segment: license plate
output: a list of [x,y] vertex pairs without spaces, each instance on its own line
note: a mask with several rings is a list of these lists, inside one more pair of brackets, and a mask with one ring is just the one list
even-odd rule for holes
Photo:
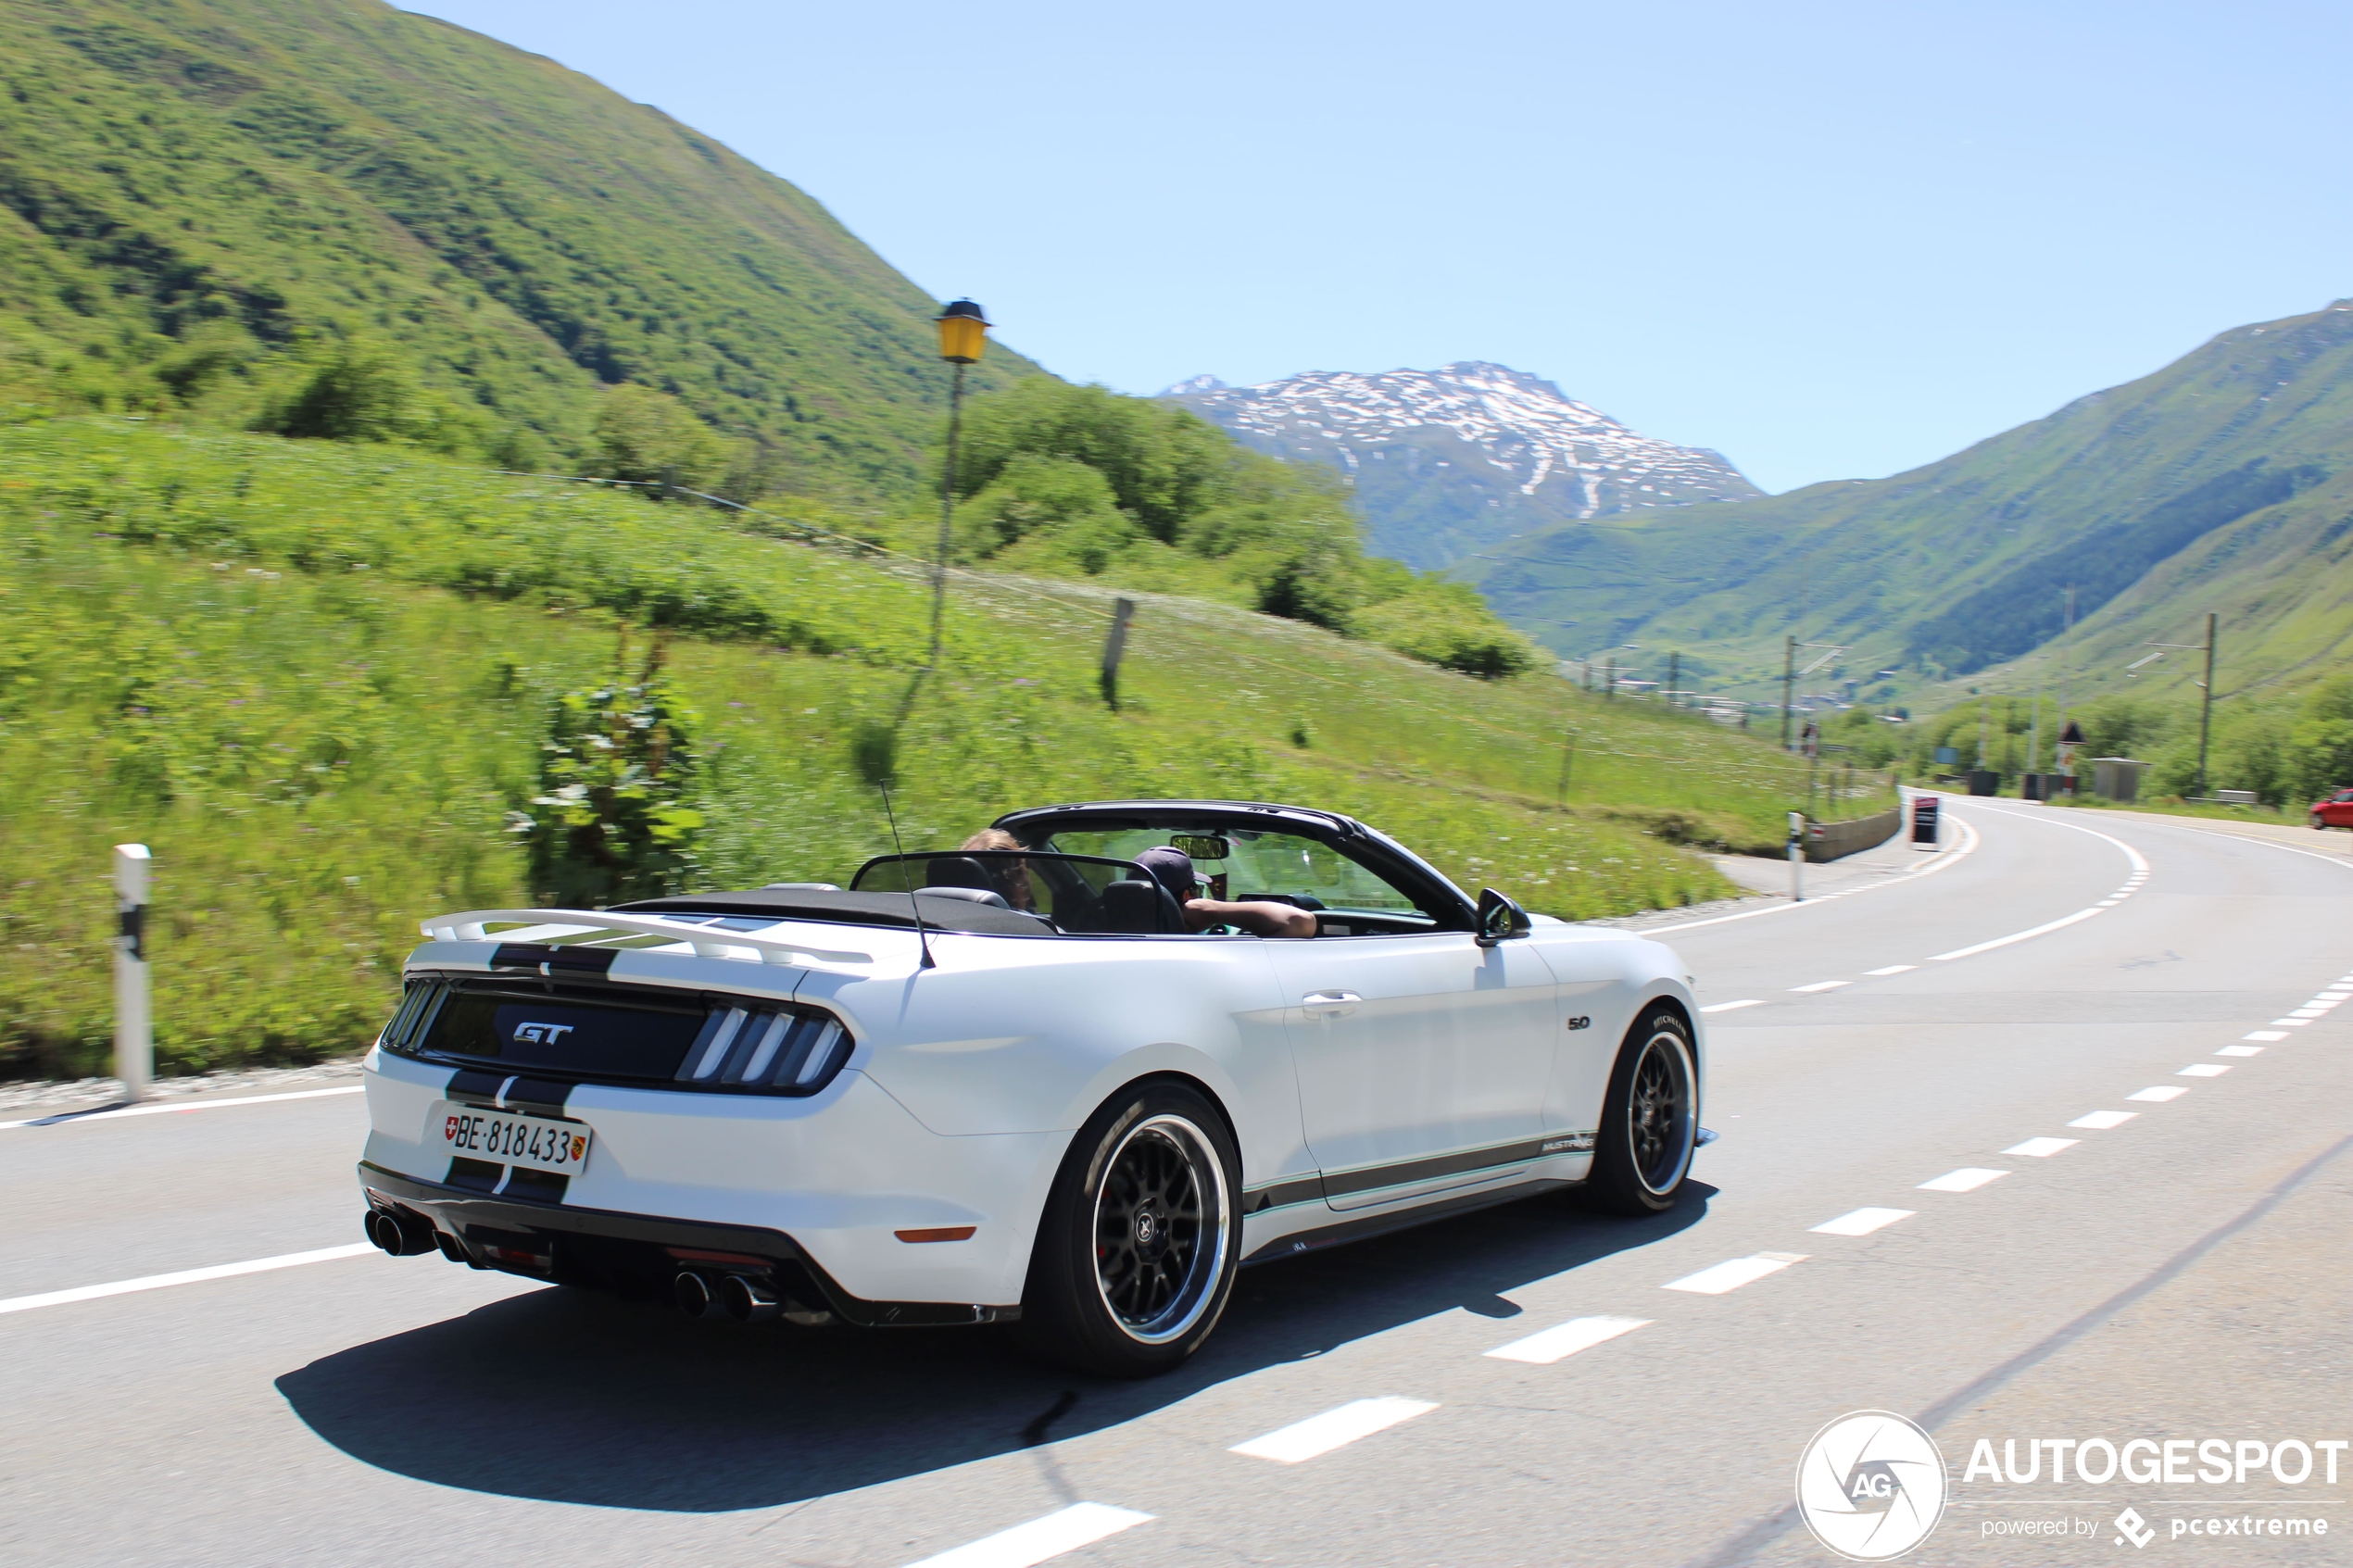
[[466,1106],[444,1100],[434,1105],[426,1130],[426,1142],[454,1155],[487,1161],[572,1173],[583,1168],[593,1135],[585,1123]]

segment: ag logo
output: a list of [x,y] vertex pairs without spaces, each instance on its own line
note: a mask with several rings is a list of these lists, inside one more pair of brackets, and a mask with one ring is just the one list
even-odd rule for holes
[[564,1034],[573,1032],[574,1026],[535,1022],[524,1022],[518,1025],[513,1034],[514,1041],[553,1045]]
[[1919,1544],[1936,1526],[1946,1499],[1947,1477],[1941,1453],[1926,1432],[1909,1420],[1889,1412],[1868,1410],[1844,1416],[1824,1427],[1806,1447],[1796,1473],[1796,1499],[1800,1514],[1819,1541],[1839,1556],[1860,1562],[1881,1562],[1896,1558]]

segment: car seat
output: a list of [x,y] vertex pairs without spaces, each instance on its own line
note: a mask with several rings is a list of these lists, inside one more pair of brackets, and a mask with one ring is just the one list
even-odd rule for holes
[[1103,888],[1097,902],[1093,929],[1101,933],[1136,935],[1181,933],[1184,929],[1181,911],[1168,891],[1154,879],[1114,881]]

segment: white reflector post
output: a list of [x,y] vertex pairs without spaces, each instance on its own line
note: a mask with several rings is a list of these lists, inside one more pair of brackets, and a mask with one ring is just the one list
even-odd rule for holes
[[114,847],[113,878],[120,917],[120,934],[116,940],[115,980],[116,1016],[115,1068],[127,1101],[144,1098],[152,1080],[153,1050],[149,970],[145,946],[145,926],[149,896],[151,859],[148,847],[139,843]]

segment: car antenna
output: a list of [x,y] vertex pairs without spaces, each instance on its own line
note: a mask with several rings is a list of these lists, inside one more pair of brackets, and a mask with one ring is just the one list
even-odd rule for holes
[[[920,909],[920,902],[910,878],[907,891],[918,937],[921,958],[919,968],[928,969],[937,967],[928,947],[927,934]],[[896,823],[887,784],[877,781],[877,787],[884,804],[902,876],[907,873],[906,859]]]

